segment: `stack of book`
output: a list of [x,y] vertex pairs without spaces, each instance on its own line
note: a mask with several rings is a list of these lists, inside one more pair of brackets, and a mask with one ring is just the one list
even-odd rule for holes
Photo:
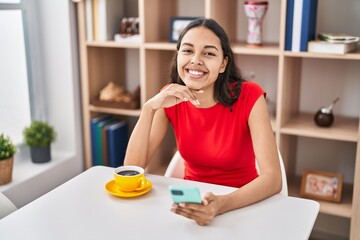
[[113,167],[117,167],[123,165],[124,160],[127,146],[128,142],[128,126],[127,122],[118,119],[108,115],[101,115],[96,117],[95,117],[90,120],[91,144],[92,166],[103,165]]
[[318,40],[313,41],[309,41],[308,46],[308,52],[324,53],[343,54],[354,51],[358,48],[358,46],[360,38],[358,37],[352,36],[342,33],[319,33],[318,36]]

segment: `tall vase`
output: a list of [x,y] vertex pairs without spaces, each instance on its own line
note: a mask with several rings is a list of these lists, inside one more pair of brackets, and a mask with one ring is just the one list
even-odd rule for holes
[[244,5],[245,13],[248,19],[248,23],[247,44],[249,45],[256,46],[260,46],[262,43],[262,22],[267,10],[268,6],[268,2],[266,1],[245,1]]

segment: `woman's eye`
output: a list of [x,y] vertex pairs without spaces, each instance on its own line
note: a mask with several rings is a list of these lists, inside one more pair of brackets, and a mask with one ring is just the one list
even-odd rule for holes
[[205,51],[204,56],[216,56],[216,54],[212,52],[206,52]]
[[191,53],[193,51],[189,49],[184,49],[182,50],[181,51],[181,52],[186,53]]

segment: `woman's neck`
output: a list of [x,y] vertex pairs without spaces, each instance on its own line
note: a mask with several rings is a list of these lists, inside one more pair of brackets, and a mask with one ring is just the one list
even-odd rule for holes
[[213,106],[217,104],[217,101],[215,101],[214,96],[214,89],[212,88],[210,89],[206,89],[202,90],[203,92],[196,93],[197,98],[200,103],[201,104],[196,106],[196,107],[201,108],[208,108]]

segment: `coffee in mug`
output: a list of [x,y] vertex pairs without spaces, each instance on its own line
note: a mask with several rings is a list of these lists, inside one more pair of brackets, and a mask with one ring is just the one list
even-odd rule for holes
[[119,188],[120,191],[127,192],[140,191],[144,189],[147,185],[148,184],[147,180],[144,175],[144,169],[140,167],[136,166],[122,166],[114,169],[114,178],[116,183]]
[[134,176],[140,174],[139,172],[132,170],[124,170],[117,173],[118,174],[122,176]]

